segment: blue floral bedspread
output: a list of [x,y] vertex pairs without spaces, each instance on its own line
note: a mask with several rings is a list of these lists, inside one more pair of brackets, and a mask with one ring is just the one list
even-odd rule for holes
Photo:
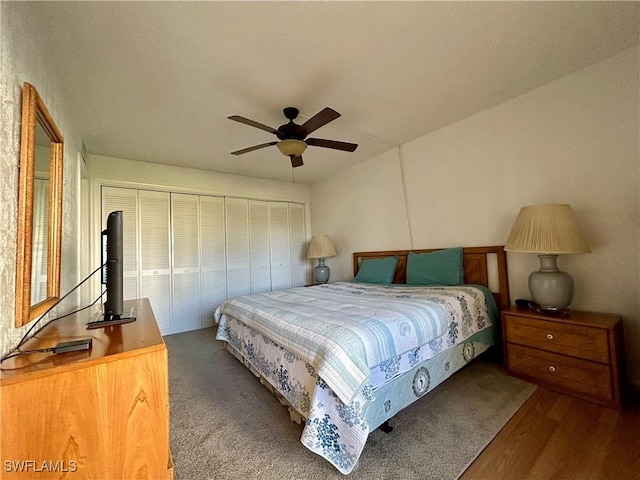
[[307,419],[301,441],[306,447],[324,457],[343,473],[347,474],[354,468],[368,437],[370,426],[365,414],[367,404],[375,400],[376,390],[417,365],[451,347],[458,345],[470,336],[491,326],[483,290],[470,286],[446,287],[380,286],[345,282],[306,288],[297,288],[241,297],[226,302],[215,312],[219,326],[217,338],[230,344]]
[[[349,404],[368,381],[371,369],[417,347],[437,340],[451,346],[489,324],[483,293],[477,289],[469,287],[400,287],[340,282],[308,288],[302,287],[238,297],[222,304],[216,311],[216,318],[232,317],[251,327],[310,364],[331,387],[341,400]],[[484,315],[479,309],[484,308]]]

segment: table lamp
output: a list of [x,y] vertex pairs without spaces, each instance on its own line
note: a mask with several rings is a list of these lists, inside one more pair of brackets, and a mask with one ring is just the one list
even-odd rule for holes
[[567,273],[559,270],[556,263],[558,254],[568,254],[589,253],[590,249],[579,229],[575,218],[570,206],[565,204],[546,204],[522,207],[518,215],[504,247],[505,251],[513,252],[536,253],[540,260],[540,269],[531,273],[528,282],[530,292],[532,299],[542,310],[561,311],[571,303],[574,291],[574,285],[572,277]]
[[324,264],[325,258],[331,257],[337,255],[335,248],[329,237],[325,235],[312,236],[307,252],[307,258],[313,259],[317,258],[319,263],[314,270],[314,282],[323,284],[328,282],[330,274],[330,268]]

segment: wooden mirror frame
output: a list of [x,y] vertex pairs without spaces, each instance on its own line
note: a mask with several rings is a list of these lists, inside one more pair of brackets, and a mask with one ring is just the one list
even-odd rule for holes
[[[62,217],[63,153],[64,142],[61,134],[35,87],[25,82],[23,87],[19,182],[16,277],[16,327],[23,326],[43,314],[59,300]],[[46,298],[38,303],[31,305],[31,291],[34,194],[36,142],[36,121],[50,138],[49,172],[50,176],[48,207],[47,277]]]

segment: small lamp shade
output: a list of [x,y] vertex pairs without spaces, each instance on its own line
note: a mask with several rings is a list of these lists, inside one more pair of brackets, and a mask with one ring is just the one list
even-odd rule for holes
[[568,254],[589,253],[590,249],[579,229],[575,218],[570,206],[565,204],[548,204],[522,207],[506,242],[504,250],[514,252],[537,253],[540,260],[540,270],[530,273],[529,280],[529,288],[533,301],[539,305],[542,310],[562,310],[570,304],[574,293],[574,287],[573,280],[569,274],[558,270],[556,262],[558,254]]
[[317,267],[314,270],[314,279],[316,283],[327,283],[329,279],[330,271],[329,267],[324,264],[325,258],[332,257],[338,254],[333,244],[327,235],[319,235],[317,236],[313,236],[309,245],[307,252],[307,258],[313,259],[317,258],[319,262]]

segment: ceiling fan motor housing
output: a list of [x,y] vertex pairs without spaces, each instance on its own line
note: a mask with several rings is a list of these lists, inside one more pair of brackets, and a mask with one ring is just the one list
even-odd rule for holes
[[290,121],[288,123],[280,126],[277,131],[276,135],[280,140],[289,139],[303,140],[306,136],[304,131],[300,125],[294,123],[293,120],[298,116],[299,112],[298,108],[292,107],[287,107],[283,109],[284,116]]

